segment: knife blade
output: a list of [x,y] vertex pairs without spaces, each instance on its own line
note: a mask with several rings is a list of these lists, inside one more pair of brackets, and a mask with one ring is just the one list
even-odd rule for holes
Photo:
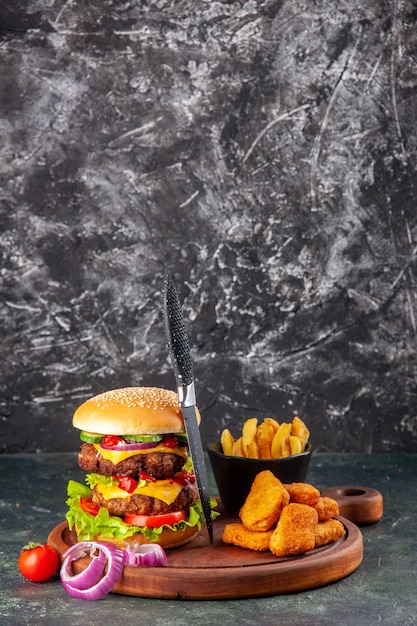
[[195,388],[191,353],[180,301],[173,278],[167,274],[164,279],[163,306],[166,338],[175,376],[178,394],[184,420],[190,453],[192,461],[201,504],[211,545],[213,544],[213,533],[210,500],[207,474],[201,437],[197,420]]

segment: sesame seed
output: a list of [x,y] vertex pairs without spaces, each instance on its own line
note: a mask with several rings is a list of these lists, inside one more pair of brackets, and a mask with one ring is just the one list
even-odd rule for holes
[[101,409],[105,409],[111,407],[116,403],[131,408],[137,407],[157,410],[165,407],[178,405],[178,397],[176,392],[169,390],[153,387],[127,387],[108,391],[98,394],[89,400],[95,403]]

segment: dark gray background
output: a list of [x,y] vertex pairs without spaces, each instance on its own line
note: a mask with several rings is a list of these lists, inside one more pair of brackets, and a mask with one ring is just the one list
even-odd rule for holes
[[174,274],[184,307],[194,359],[198,402],[203,416],[202,437],[206,444],[228,425],[236,435],[245,417],[270,415],[287,422],[297,413],[309,426],[317,450],[377,452],[417,450],[416,393],[416,222],[417,4],[410,1],[356,0],[175,1],[81,0],[8,0],[0,8],[0,64],[1,281],[0,438],[3,452],[78,449],[78,435],[71,427],[72,412],[86,397],[112,387],[142,385],[176,387],[165,345],[161,310],[161,291],[165,272]]

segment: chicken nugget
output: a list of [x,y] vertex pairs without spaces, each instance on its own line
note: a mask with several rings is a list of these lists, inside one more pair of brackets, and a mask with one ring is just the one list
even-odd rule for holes
[[257,551],[267,551],[269,548],[269,541],[273,531],[264,531],[262,532],[249,530],[240,523],[232,523],[226,525],[223,532],[222,539],[225,543],[232,544],[241,547]]
[[294,503],[305,504],[309,506],[315,507],[320,499],[320,493],[318,489],[312,485],[307,483],[299,482],[293,482],[295,483],[286,484],[284,485],[290,495],[290,503]]
[[243,524],[248,530],[257,531],[266,531],[275,526],[279,518],[282,508],[289,503],[289,494],[279,479],[275,477],[271,471],[265,470],[257,474],[252,484],[251,489],[246,499],[239,512],[239,516]]
[[339,520],[331,519],[326,521],[318,523],[315,530],[315,546],[316,548],[336,541],[345,535],[346,531],[344,526]]
[[324,522],[331,519],[339,514],[339,507],[337,501],[329,497],[320,497],[319,502],[313,507],[317,510],[319,523]]
[[291,503],[283,508],[278,524],[271,536],[269,546],[272,553],[280,557],[291,556],[304,553],[315,548],[315,530],[318,522],[318,518],[316,510],[308,505],[296,503]]

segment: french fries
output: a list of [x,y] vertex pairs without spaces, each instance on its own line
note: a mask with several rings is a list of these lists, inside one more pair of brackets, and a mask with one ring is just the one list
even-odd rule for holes
[[250,418],[245,421],[242,431],[242,444],[244,455],[249,458],[259,458],[257,446],[255,440],[256,431],[258,422],[257,418]]
[[221,443],[223,451],[224,454],[229,456],[233,455],[233,448],[234,440],[232,435],[229,429],[224,429],[221,435]]
[[221,443],[224,454],[230,456],[239,456],[249,458],[266,459],[287,457],[304,452],[309,438],[310,433],[306,425],[299,417],[295,416],[291,423],[278,423],[275,419],[267,417],[258,425],[258,418],[250,418],[245,421],[242,430],[242,434],[238,439],[234,439],[229,429],[223,429],[221,436]]

